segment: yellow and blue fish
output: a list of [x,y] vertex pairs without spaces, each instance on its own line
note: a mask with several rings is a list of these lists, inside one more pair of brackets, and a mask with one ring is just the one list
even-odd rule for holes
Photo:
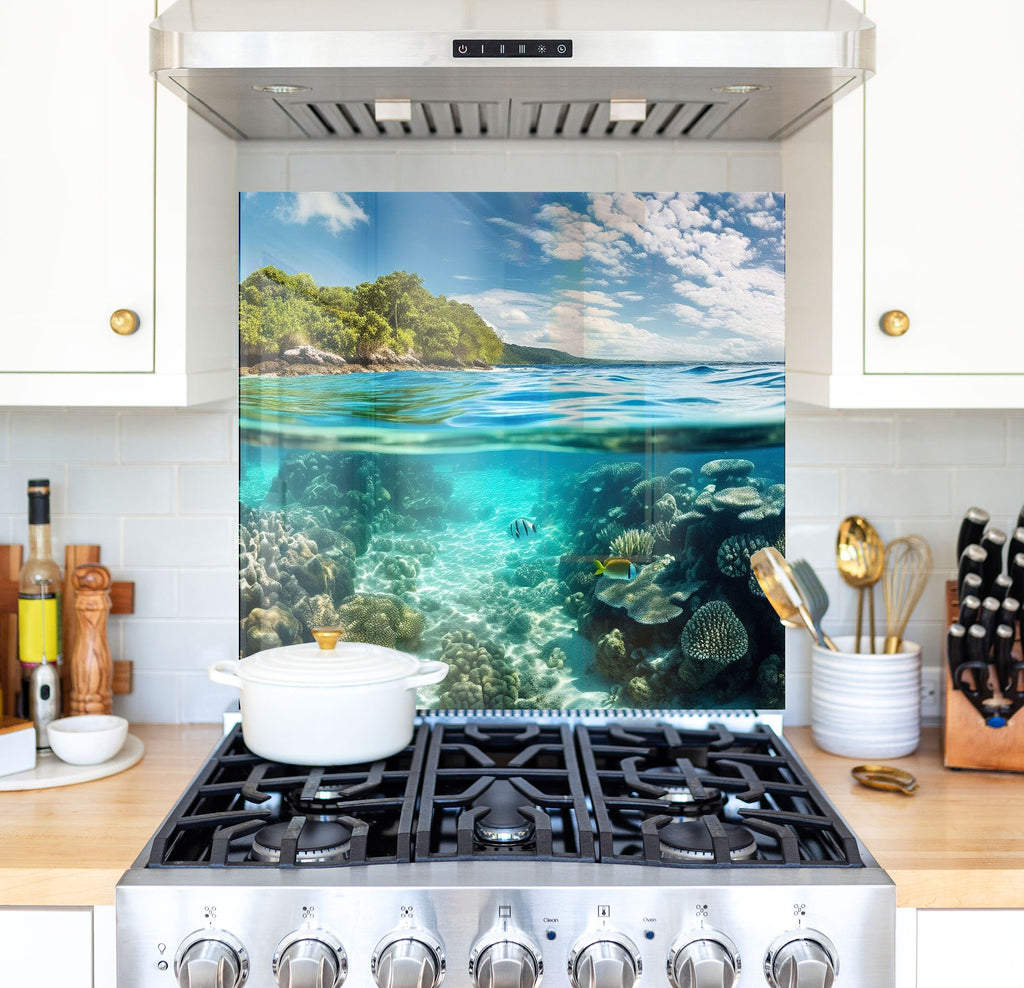
[[607,579],[618,580],[630,580],[636,577],[638,571],[636,565],[626,558],[612,557],[603,562],[595,559],[595,574],[602,575]]

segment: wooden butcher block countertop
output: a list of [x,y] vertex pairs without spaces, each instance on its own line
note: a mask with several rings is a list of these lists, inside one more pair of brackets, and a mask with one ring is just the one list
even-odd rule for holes
[[[827,755],[815,746],[808,728],[790,728],[785,735],[844,817],[897,884],[899,906],[923,908],[1024,908],[1024,775],[943,769],[938,729],[925,729],[920,749],[912,756],[887,762],[915,774],[922,788],[914,797],[862,787],[848,774],[858,760]],[[132,726],[130,731],[146,744],[141,764],[109,778],[56,789],[0,793],[0,905],[112,905],[115,884],[141,851],[220,737],[219,726]]]

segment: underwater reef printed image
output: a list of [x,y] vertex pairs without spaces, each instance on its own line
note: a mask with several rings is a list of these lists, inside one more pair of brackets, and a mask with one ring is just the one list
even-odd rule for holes
[[341,626],[344,640],[371,642],[449,663],[447,679],[418,693],[421,705],[449,709],[726,708],[782,709],[784,702],[784,632],[750,570],[749,555],[766,544],[785,550],[783,315],[784,205],[774,193],[328,193],[244,193],[240,200],[240,654],[311,640],[313,626]]

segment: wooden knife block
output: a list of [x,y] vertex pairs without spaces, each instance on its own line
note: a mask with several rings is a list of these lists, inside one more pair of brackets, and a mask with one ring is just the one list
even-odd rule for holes
[[[947,658],[944,654],[942,664],[946,682],[943,732],[944,765],[948,768],[960,768],[1024,772],[1024,708],[1017,712],[1004,727],[996,729],[988,727],[976,709],[961,691],[953,689]],[[946,581],[947,627],[956,621],[959,611],[956,581]],[[1021,644],[1019,633],[1013,650],[1016,658],[1021,658]]]
[[[16,696],[21,686],[21,668],[18,660],[17,593],[18,576],[23,560],[23,547],[19,545],[0,545],[0,687],[3,697],[0,715],[14,715]],[[77,625],[75,606],[75,591],[69,578],[76,567],[86,563],[99,563],[101,551],[98,545],[68,545],[65,550],[64,582],[62,611],[63,649],[65,660],[62,666],[62,699],[65,716],[69,713],[69,658],[73,651]],[[134,612],[134,582],[114,582],[110,588],[111,614],[129,614]],[[131,693],[131,661],[121,660],[113,662],[113,693],[117,695]]]

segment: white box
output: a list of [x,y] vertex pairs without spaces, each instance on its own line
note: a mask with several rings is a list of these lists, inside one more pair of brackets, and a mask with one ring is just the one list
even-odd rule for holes
[[13,717],[1,717],[0,722],[0,776],[26,771],[34,768],[36,763],[36,736],[33,722]]

